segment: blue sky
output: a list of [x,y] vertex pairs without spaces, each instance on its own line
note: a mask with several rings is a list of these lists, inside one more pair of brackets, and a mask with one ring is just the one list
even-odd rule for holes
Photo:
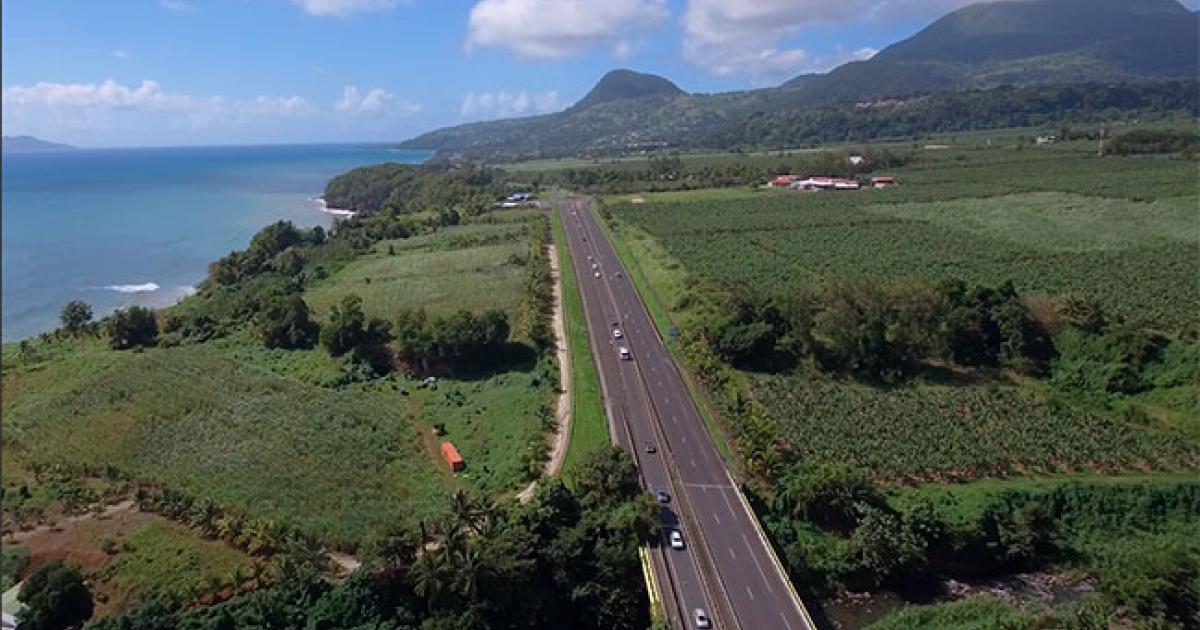
[[801,72],[820,70],[863,56],[911,34],[941,14],[970,0],[120,0],[6,0],[2,6],[3,131],[6,135],[27,134],[85,146],[123,146],[401,140],[430,129],[463,121],[555,111],[578,99],[607,70],[620,66],[662,74],[689,91],[713,92],[775,84]]

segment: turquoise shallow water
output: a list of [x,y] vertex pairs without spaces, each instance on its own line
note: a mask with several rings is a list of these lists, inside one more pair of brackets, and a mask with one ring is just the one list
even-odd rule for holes
[[231,250],[244,248],[257,230],[274,220],[287,219],[301,226],[328,225],[332,220],[314,201],[330,177],[357,166],[388,161],[418,163],[430,156],[425,152],[399,151],[380,146],[346,145],[125,149],[19,154],[6,154],[3,159],[2,206],[3,341],[14,341],[56,328],[59,309],[70,299],[83,299],[91,304],[98,317],[130,304],[162,306],[178,299],[205,277],[208,263]]

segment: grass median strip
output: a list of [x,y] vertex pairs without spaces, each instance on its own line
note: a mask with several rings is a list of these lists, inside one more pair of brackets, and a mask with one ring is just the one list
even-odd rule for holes
[[571,254],[567,245],[560,217],[555,210],[553,216],[554,241],[560,252],[560,274],[563,287],[564,317],[571,362],[573,395],[572,404],[572,420],[570,446],[563,465],[563,476],[569,479],[576,465],[587,451],[610,444],[597,370],[589,340],[587,327]]

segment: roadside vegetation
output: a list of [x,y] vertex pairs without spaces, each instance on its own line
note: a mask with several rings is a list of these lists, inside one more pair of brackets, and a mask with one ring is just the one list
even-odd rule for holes
[[552,213],[553,240],[558,248],[563,297],[564,321],[571,358],[572,378],[572,421],[569,448],[563,464],[563,476],[570,481],[579,462],[589,452],[606,447],[611,443],[599,379],[593,355],[574,267],[574,262],[568,247],[560,216],[555,209]]
[[[878,627],[950,627],[973,616],[1016,628],[1107,627],[1112,622],[1184,627],[1197,613],[1195,529],[1200,517],[1192,475],[1200,468],[1197,405],[1197,255],[1195,161],[1173,131],[1123,141],[1172,154],[1153,157],[1096,157],[1097,138],[1078,128],[1061,141],[1035,147],[1031,135],[991,135],[880,150],[848,147],[832,154],[844,163],[837,169],[826,168],[829,156],[776,156],[776,175],[894,175],[901,183],[894,189],[818,194],[743,188],[646,194],[633,182],[598,208],[628,265],[644,270],[646,299],[665,311],[660,324],[680,331],[672,350],[700,381],[740,457],[745,483],[797,584],[823,599],[848,591],[896,590],[915,601],[953,599],[945,580],[983,580],[1024,571],[1064,572],[1088,580],[1096,594],[1066,608],[1020,607],[985,597],[904,612]],[[996,478],[1013,484],[985,494],[978,488]],[[702,172],[683,160],[677,182]]]

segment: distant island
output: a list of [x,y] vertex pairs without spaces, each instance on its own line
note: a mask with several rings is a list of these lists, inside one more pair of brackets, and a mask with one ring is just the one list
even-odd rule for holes
[[46,141],[29,135],[24,135],[20,136],[2,136],[2,153],[33,152],[71,150],[78,148],[70,145]]

